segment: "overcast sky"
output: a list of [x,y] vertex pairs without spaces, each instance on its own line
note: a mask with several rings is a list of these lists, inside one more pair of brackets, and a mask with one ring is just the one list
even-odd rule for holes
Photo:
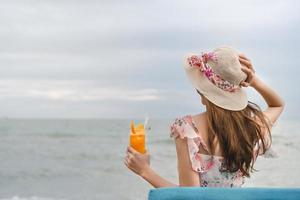
[[[199,98],[186,77],[182,67],[182,55],[188,52],[199,52],[212,50],[218,46],[231,45],[252,59],[257,74],[283,96],[288,106],[282,118],[300,118],[298,103],[300,98],[299,82],[300,68],[299,54],[300,50],[299,42],[300,26],[299,1],[283,0],[279,1],[275,0],[228,1],[172,0],[149,1],[135,0],[130,1],[96,0],[5,0],[0,0],[0,117],[51,118],[133,118],[146,116],[164,118],[172,118],[186,114],[194,114],[204,111]],[[258,103],[262,108],[266,106],[259,95],[249,88],[249,99]]]

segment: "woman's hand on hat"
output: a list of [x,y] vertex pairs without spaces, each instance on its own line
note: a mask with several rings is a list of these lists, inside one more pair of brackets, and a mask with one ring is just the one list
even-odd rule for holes
[[239,54],[239,60],[242,66],[241,70],[245,73],[246,73],[247,77],[245,81],[240,83],[241,86],[245,87],[252,86],[255,78],[255,69],[254,71],[253,66],[250,59],[249,59],[243,54]]
[[150,156],[147,150],[146,151],[144,154],[140,153],[130,146],[128,146],[126,151],[126,155],[127,154],[125,158],[124,163],[129,169],[138,175],[142,175],[149,167],[150,169]]

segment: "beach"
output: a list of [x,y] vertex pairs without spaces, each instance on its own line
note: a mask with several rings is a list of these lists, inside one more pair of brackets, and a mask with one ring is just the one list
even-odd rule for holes
[[[147,199],[148,190],[153,187],[128,169],[123,162],[127,145],[129,141],[129,129],[130,119],[7,119],[0,119],[0,200],[56,200],[60,199],[81,200],[108,199],[106,200],[121,199],[126,200]],[[260,170],[253,173],[251,179],[247,179],[244,187],[300,187],[299,177],[300,159],[300,137],[298,133],[300,126],[297,120],[281,120],[273,129],[273,140],[272,149],[264,156],[259,157],[255,165],[255,169]],[[151,156],[151,165],[160,175],[177,184],[176,152],[173,140],[169,136],[169,126],[174,119],[149,119],[149,125],[151,129],[147,131],[147,148]],[[136,122],[143,122],[143,119],[135,119]]]

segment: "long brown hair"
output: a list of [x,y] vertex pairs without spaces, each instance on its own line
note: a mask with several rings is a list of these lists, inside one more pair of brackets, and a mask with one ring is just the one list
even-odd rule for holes
[[[250,177],[250,172],[256,171],[253,166],[254,162],[253,156],[254,154],[254,146],[260,139],[261,141],[259,148],[262,148],[264,154],[268,148],[263,131],[267,129],[271,142],[272,141],[270,129],[267,121],[264,117],[264,115],[260,107],[256,104],[248,100],[248,104],[246,108],[240,111],[235,111],[227,110],[217,106],[206,99],[206,105],[208,124],[208,136],[209,148],[213,154],[215,149],[212,144],[215,139],[218,139],[225,161],[226,171],[233,172],[240,170],[244,176]],[[256,157],[258,154],[257,150]]]

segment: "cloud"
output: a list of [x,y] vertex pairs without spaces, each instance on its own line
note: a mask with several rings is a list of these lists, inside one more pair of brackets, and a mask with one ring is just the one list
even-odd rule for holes
[[[299,61],[294,59],[299,51],[300,15],[298,11],[299,1],[293,0],[282,1],[278,0],[272,1],[249,0],[243,1],[231,0],[224,2],[215,0],[209,1],[180,0],[154,1],[148,2],[135,0],[131,1],[64,0],[34,1],[11,0],[0,2],[0,92],[1,108],[3,115],[15,117],[22,116],[40,116],[39,108],[43,110],[45,116],[99,116],[97,112],[112,116],[127,116],[131,114],[139,116],[138,112],[132,113],[136,108],[157,116],[171,116],[179,113],[192,112],[198,105],[198,100],[188,82],[182,67],[182,55],[189,51],[198,52],[210,50],[219,45],[227,44],[235,47],[244,52],[252,59],[257,72],[269,83],[285,95],[289,105],[296,105],[300,94],[285,89],[297,84],[297,78]],[[28,106],[28,110],[24,110],[23,106]],[[297,113],[291,109],[288,113]]]
[[41,98],[52,101],[102,101],[113,100],[136,101],[152,101],[159,100],[163,97],[160,97],[159,90],[151,88],[138,89],[122,87],[103,87],[92,81],[62,81],[36,80],[38,81],[30,80],[0,80],[0,99],[11,98],[15,98],[19,99],[26,98]]

